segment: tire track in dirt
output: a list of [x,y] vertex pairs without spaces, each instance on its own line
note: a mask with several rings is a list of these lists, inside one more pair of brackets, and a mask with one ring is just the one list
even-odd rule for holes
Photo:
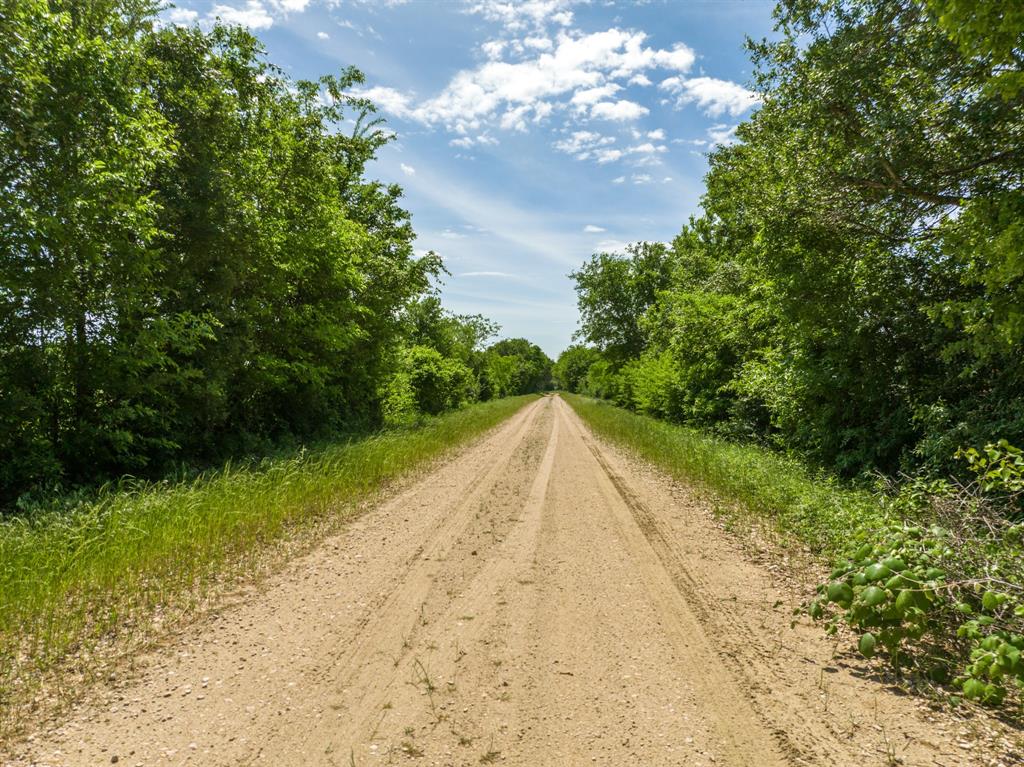
[[752,702],[705,634],[699,615],[694,609],[694,583],[687,569],[661,530],[654,516],[605,459],[595,443],[585,437],[582,428],[566,411],[568,406],[559,400],[559,413],[570,426],[576,439],[586,448],[598,468],[595,478],[607,498],[607,508],[615,515],[620,537],[643,573],[643,580],[662,619],[662,625],[685,659],[686,667],[683,671],[696,686],[702,705],[709,713],[720,756],[729,764],[785,765],[791,762],[787,757],[798,756],[780,731],[771,733],[755,711]]

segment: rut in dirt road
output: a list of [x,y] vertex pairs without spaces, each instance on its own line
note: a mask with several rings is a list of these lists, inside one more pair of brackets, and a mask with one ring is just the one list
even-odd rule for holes
[[4,763],[15,765],[173,764],[234,765],[508,764],[513,765],[864,765],[899,758],[907,765],[970,764],[970,755],[954,743],[955,727],[866,677],[857,661],[832,659],[833,645],[811,627],[789,628],[791,596],[772,585],[769,573],[745,558],[696,497],[595,440],[563,400],[551,395],[531,404],[494,433],[364,516],[280,573],[256,595],[211,616],[174,643],[141,660],[142,671],[118,689],[101,691],[64,721],[16,747]]

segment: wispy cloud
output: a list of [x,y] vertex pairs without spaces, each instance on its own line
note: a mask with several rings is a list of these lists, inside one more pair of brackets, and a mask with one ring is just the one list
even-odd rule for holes
[[498,22],[511,32],[518,32],[529,29],[543,29],[548,25],[569,26],[573,20],[570,0],[528,0],[516,2],[507,0],[479,0],[471,3],[467,9],[468,13],[481,15],[488,20]]
[[170,23],[181,26],[186,26],[195,22],[199,15],[197,11],[187,8],[175,7],[166,9],[163,15]]
[[457,274],[456,277],[481,277],[505,279],[515,279],[517,275],[499,271],[470,271]]

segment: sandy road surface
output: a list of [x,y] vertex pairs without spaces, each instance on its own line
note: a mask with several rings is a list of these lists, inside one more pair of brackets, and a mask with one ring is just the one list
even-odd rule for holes
[[255,596],[209,617],[170,645],[141,660],[141,671],[119,688],[99,691],[58,726],[38,733],[2,758],[13,765],[359,765],[688,765],[885,765],[948,765],[969,763],[970,752],[959,744],[960,727],[872,679],[857,661],[833,658],[833,645],[815,628],[788,625],[794,597],[773,585],[770,572],[747,560],[695,497],[595,441],[564,401],[550,396],[530,405],[480,443],[373,510],[276,576]]

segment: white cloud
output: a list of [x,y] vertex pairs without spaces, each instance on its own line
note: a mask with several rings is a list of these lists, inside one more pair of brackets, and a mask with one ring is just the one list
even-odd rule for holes
[[613,184],[621,184],[625,182],[626,181],[626,177],[624,176],[615,177],[612,181]]
[[470,148],[474,146],[492,146],[500,144],[499,140],[487,134],[482,134],[475,137],[465,136],[449,141],[449,145],[464,148]]
[[[685,73],[693,63],[694,53],[681,43],[668,50],[645,47],[645,33],[612,29],[590,34],[559,32],[556,41],[535,35],[524,39],[532,48],[517,41],[489,41],[481,47],[488,60],[473,69],[459,70],[440,93],[417,103],[386,88],[368,89],[388,97],[378,100],[382,108],[402,118],[412,119],[427,125],[441,125],[462,136],[480,130],[486,125],[496,124],[506,130],[527,131],[530,125],[546,120],[562,107],[571,106],[577,115],[588,112],[592,118],[620,121],[634,120],[650,112],[647,108],[632,101],[611,99],[623,86],[616,80],[627,80],[647,69],[660,68]],[[553,19],[559,3],[536,0],[524,4],[480,2],[470,10],[490,18]],[[508,52],[516,53],[517,45],[523,56],[511,61],[501,58]],[[539,50],[549,42],[551,49]]]
[[415,168],[405,163],[400,163],[400,168],[403,173],[408,176],[413,176],[416,172]]
[[494,60],[500,58],[507,44],[507,41],[498,40],[486,41],[480,47],[488,59]]
[[668,148],[663,145],[658,145],[648,142],[643,144],[631,147],[630,147],[628,151],[635,154],[653,154],[666,152]]
[[631,85],[645,86],[649,86],[653,83],[647,76],[641,73],[638,73],[629,79],[628,84]]
[[607,231],[602,227],[590,224],[588,224],[582,229],[586,233],[599,233]]
[[273,18],[260,0],[247,0],[245,7],[236,7],[225,5],[214,5],[210,13],[210,18],[219,18],[227,24],[235,24],[247,27],[254,30],[270,28],[273,23]]
[[624,156],[624,152],[622,150],[614,149],[600,149],[595,152],[595,158],[598,164],[604,164],[616,161],[620,159]]
[[667,78],[660,83],[659,87],[677,96],[677,106],[683,106],[690,103],[696,103],[708,116],[718,117],[726,112],[735,118],[760,102],[760,96],[736,83],[709,77],[685,78],[676,76]]
[[554,143],[554,147],[560,151],[573,155],[580,159],[589,159],[589,153],[595,149],[615,142],[616,138],[589,131],[575,131],[567,138]]
[[471,271],[458,274],[457,277],[489,277],[507,279],[515,279],[517,275],[499,271]]
[[414,112],[411,97],[393,88],[377,86],[367,89],[353,91],[353,94],[370,100],[379,108],[401,118],[414,118]]
[[621,100],[614,102],[599,102],[592,107],[590,113],[593,118],[617,121],[628,121],[637,119],[649,113],[649,109],[635,102],[627,100]]
[[573,17],[570,7],[570,0],[497,0],[481,0],[470,5],[466,12],[480,15],[490,21],[499,22],[509,31],[516,32],[529,28],[542,28],[550,23],[566,27],[572,23]]
[[466,235],[459,233],[449,228],[444,230],[440,234],[440,236],[446,239],[454,240],[458,240],[465,239]]
[[305,10],[310,1],[311,0],[270,0],[273,6],[279,10],[286,13],[291,12],[301,12]]
[[[268,29],[273,25],[275,18],[284,15],[304,12],[310,4],[311,0],[246,0],[242,6],[215,3],[205,18],[205,23],[211,23],[219,17],[225,23],[245,26],[253,30]],[[173,9],[169,18],[176,23],[183,23],[172,16],[176,13],[182,13],[191,16],[184,23],[192,23],[198,14],[182,9]]]
[[662,129],[657,129],[646,133],[647,137],[652,140],[656,140],[661,141],[666,139],[666,132]]
[[317,33],[317,37],[322,40],[326,40],[329,39],[329,34],[325,32],[321,31]]
[[672,177],[667,176],[662,179],[662,183],[669,183],[673,180]]
[[524,38],[522,42],[525,47],[544,51],[552,49],[553,44],[550,38],[541,36]]
[[570,100],[571,105],[579,107],[588,107],[604,99],[612,96],[622,88],[617,83],[608,83],[601,86],[576,91]]
[[608,252],[623,251],[628,244],[619,240],[611,239],[607,239],[598,242],[596,247],[601,251]]
[[648,174],[633,174],[631,177],[632,182],[637,185],[649,184],[653,181],[652,177]]
[[711,127],[707,131],[709,139],[708,146],[711,148],[722,145],[729,145],[737,143],[736,132],[738,125],[719,124]]
[[[595,160],[599,165],[617,161],[629,155],[639,155],[643,158],[654,158],[658,155],[667,151],[666,146],[648,142],[620,149],[609,145],[616,143],[616,138],[591,131],[582,130],[572,132],[569,136],[554,143],[554,148],[572,156],[578,160]],[[654,164],[661,163],[657,159]]]
[[185,8],[171,8],[166,11],[166,18],[173,24],[181,26],[187,26],[195,22],[198,17],[198,13],[193,10]]

